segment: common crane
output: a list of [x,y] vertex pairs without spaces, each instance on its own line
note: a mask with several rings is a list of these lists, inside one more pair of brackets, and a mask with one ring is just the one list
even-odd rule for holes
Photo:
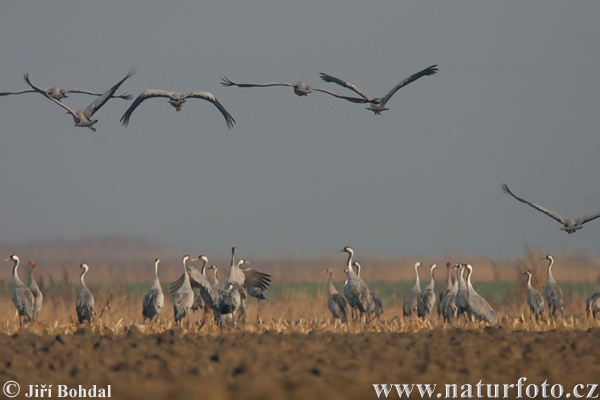
[[343,296],[339,294],[334,285],[332,276],[333,274],[333,268],[328,268],[323,272],[329,274],[327,286],[328,288],[328,300],[327,304],[329,309],[333,315],[334,319],[339,319],[343,323],[348,322],[348,315],[350,309],[347,300]]
[[160,283],[158,275],[158,271],[159,267],[160,259],[156,258],[154,265],[155,278],[152,286],[145,295],[143,299],[142,308],[142,312],[144,320],[148,319],[150,322],[156,315],[157,317],[159,313],[164,304],[164,295]]
[[434,275],[434,271],[437,266],[438,265],[434,264],[430,267],[431,280],[427,287],[417,295],[417,313],[418,317],[423,318],[430,314],[433,309],[435,305],[436,297],[434,289],[435,281]]
[[532,315],[534,315],[537,321],[541,316],[542,317],[545,304],[543,295],[536,289],[531,284],[532,280],[532,276],[531,272],[527,270],[522,274],[528,275],[527,288],[527,302],[530,308]]
[[203,91],[191,92],[177,92],[149,89],[140,94],[123,115],[120,120],[123,126],[128,126],[132,114],[139,105],[144,101],[151,98],[160,97],[169,99],[168,103],[176,109],[176,111],[180,111],[187,99],[193,98],[206,100],[214,105],[221,113],[225,119],[228,129],[231,129],[235,121],[231,115],[212,93]]
[[552,273],[552,268],[554,263],[554,259],[552,255],[547,255],[546,258],[549,261],[547,277],[547,282],[544,290],[544,294],[549,310],[549,314],[554,318],[557,308],[560,312],[562,318],[563,315],[564,302],[562,290],[555,280]]
[[459,273],[460,265],[456,264],[454,267],[455,278],[452,287],[449,292],[445,294],[441,302],[441,308],[442,314],[444,321],[450,323],[458,314],[455,300],[458,292]]
[[89,267],[86,263],[82,263],[80,267],[82,271],[80,278],[80,289],[76,299],[76,311],[78,318],[79,323],[81,324],[86,320],[90,325],[92,322],[93,313],[94,305],[94,297],[86,285],[84,281],[84,277],[88,271]]
[[37,264],[35,260],[31,260],[26,263],[25,266],[29,266],[31,268],[30,273],[30,283],[29,288],[33,294],[34,300],[34,321],[41,311],[43,303],[43,294],[39,287],[39,286],[34,277],[35,269],[37,268]]
[[195,261],[189,255],[185,255],[182,259],[183,269],[183,279],[180,286],[172,293],[174,310],[174,318],[176,323],[179,324],[184,317],[188,315],[194,300],[194,293],[190,284],[190,280],[188,272],[187,261]]
[[403,300],[403,314],[405,317],[411,315],[412,313],[417,311],[417,297],[421,290],[420,285],[420,278],[418,269],[422,264],[421,262],[417,262],[414,266],[415,271],[416,275],[415,283],[411,291],[404,295]]
[[549,216],[563,225],[560,229],[565,231],[569,234],[573,233],[582,228],[584,224],[597,218],[600,217],[600,213],[593,214],[586,216],[582,218],[567,218],[560,215],[546,208],[526,200],[517,196],[510,191],[506,183],[503,183],[502,188],[503,192],[510,195],[519,201],[528,205]]
[[460,263],[459,268],[459,275],[457,293],[455,298],[455,302],[457,311],[457,316],[459,317],[464,315],[467,320],[470,319],[469,312],[469,306],[467,296],[467,286],[466,282],[464,278],[464,270],[466,266]]
[[331,82],[347,88],[353,91],[359,95],[371,105],[366,109],[373,111],[375,115],[380,115],[382,111],[388,110],[385,106],[392,96],[401,88],[422,77],[436,74],[439,70],[435,64],[429,67],[410,76],[402,81],[393,88],[385,96],[380,98],[376,97],[372,97],[368,95],[353,84],[349,82],[324,73],[320,73],[321,79],[326,82]]
[[35,318],[34,297],[31,291],[20,279],[18,275],[18,268],[20,260],[18,256],[12,255],[4,261],[13,261],[13,281],[12,300],[19,314],[19,323],[22,328],[23,323],[33,321]]
[[471,282],[471,277],[473,270],[471,265],[467,263],[466,267],[468,271],[467,274],[467,296],[470,314],[476,317],[480,321],[488,322],[492,326],[497,326],[497,313],[486,300],[475,291]]
[[452,288],[453,284],[450,271],[451,267],[451,263],[447,261],[446,265],[447,273],[447,284],[446,289],[439,293],[438,298],[437,307],[438,315],[442,315],[443,313],[442,309],[442,305],[444,297]]
[[260,87],[283,86],[292,87],[296,96],[306,96],[314,91],[321,92],[343,99],[356,103],[367,103],[368,101],[362,98],[351,97],[343,96],[331,91],[322,88],[316,87],[304,82],[296,82],[292,83],[286,82],[272,82],[261,84],[244,84],[236,83],[225,77],[221,77],[221,84],[228,87],[233,86],[244,88],[251,87]]
[[[366,313],[368,318],[367,323],[370,323],[373,319],[378,318],[383,314],[383,307],[381,299],[374,294],[370,289],[366,283],[365,284],[369,290],[370,295],[370,299],[367,303],[367,309]],[[356,273],[358,277],[362,280],[360,277],[361,269],[361,264],[357,261],[353,261],[353,267],[356,268]],[[373,318],[370,316],[374,314]]]
[[[50,97],[54,99],[59,101],[63,99],[68,97],[67,93],[73,93],[86,94],[94,96],[102,96],[102,93],[96,93],[89,91],[81,89],[70,89],[64,88],[57,86],[49,88],[39,88],[43,91]],[[16,92],[0,92],[0,96],[16,95],[26,93],[34,93],[39,91],[33,89],[29,89]],[[131,100],[132,96],[129,94],[123,94],[121,95],[117,95],[111,96],[115,98],[119,98],[127,100]]]
[[99,121],[91,118],[114,94],[125,80],[131,77],[136,72],[136,68],[132,68],[125,77],[107,91],[87,107],[83,109],[74,109],[55,99],[41,89],[36,87],[30,82],[28,74],[24,74],[24,79],[32,88],[45,96],[67,111],[68,114],[71,114],[76,126],[81,127],[87,127],[96,133],[96,129],[92,126]]
[[600,277],[598,277],[597,282],[597,287],[595,291],[586,299],[586,310],[589,317],[596,319],[596,315],[600,312]]

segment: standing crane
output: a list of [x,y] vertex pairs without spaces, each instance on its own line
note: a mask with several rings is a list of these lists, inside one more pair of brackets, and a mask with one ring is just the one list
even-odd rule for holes
[[544,290],[544,294],[549,310],[549,314],[554,318],[557,308],[560,312],[561,318],[563,315],[563,311],[564,305],[563,294],[561,289],[554,279],[552,272],[552,267],[554,263],[554,259],[552,255],[547,255],[546,258],[549,261],[547,277],[547,282]]
[[164,304],[164,295],[160,283],[158,275],[158,271],[159,267],[160,259],[156,258],[154,266],[155,276],[154,282],[152,286],[145,295],[143,299],[142,308],[142,312],[144,320],[148,319],[150,322],[156,315],[157,317],[159,313]]
[[497,326],[497,313],[486,300],[475,291],[471,282],[471,277],[473,270],[471,265],[467,263],[466,267],[468,271],[467,274],[467,299],[468,301],[470,314],[475,316],[478,320],[488,322],[492,326]]
[[405,317],[411,315],[412,313],[417,311],[417,295],[421,292],[420,283],[420,278],[418,269],[422,264],[421,262],[417,262],[414,267],[416,275],[415,283],[411,291],[404,295],[403,300],[403,314]]
[[29,322],[34,320],[35,316],[34,301],[34,297],[31,291],[20,279],[18,275],[18,268],[20,260],[18,256],[12,255],[4,261],[13,261],[13,281],[12,300],[18,312],[20,326],[22,327],[25,322]]
[[174,314],[175,321],[178,325],[184,317],[188,316],[194,301],[194,293],[190,284],[190,279],[188,273],[187,261],[194,261],[189,255],[185,255],[182,259],[183,269],[184,270],[182,283],[172,294],[173,298]]
[[597,287],[595,291],[586,299],[586,310],[589,317],[595,319],[597,314],[600,313],[600,275],[597,279]]
[[464,315],[468,321],[470,319],[469,312],[469,306],[467,296],[467,286],[466,282],[464,278],[464,274],[465,264],[459,264],[459,270],[458,287],[457,294],[455,298],[455,302],[457,310],[457,317]]
[[[354,272],[352,260],[354,255],[354,250],[349,246],[345,246],[340,252],[348,253],[347,268],[343,271],[347,273],[347,279],[343,288],[345,296],[351,308],[357,310],[361,321],[363,315],[368,312],[370,304],[372,300],[371,294],[365,282]],[[356,319],[355,314],[353,310],[353,319]]]
[[417,315],[421,318],[425,318],[433,309],[435,305],[436,297],[434,290],[435,280],[434,275],[434,271],[437,266],[438,265],[434,264],[430,267],[431,280],[427,287],[417,295]]
[[460,264],[454,265],[455,279],[452,287],[449,292],[445,294],[441,302],[441,310],[444,321],[450,323],[453,318],[457,317],[457,312],[456,301],[455,301],[458,291],[459,274]]
[[[374,294],[368,287],[370,294],[370,300],[367,306],[367,316],[368,318],[367,323],[371,322],[373,319],[378,318],[383,314],[383,307],[381,299]],[[360,279],[361,265],[358,261],[354,261],[353,265],[357,272],[357,275]],[[371,317],[372,313],[375,316]]]
[[444,297],[452,288],[453,284],[450,271],[451,267],[451,263],[447,261],[446,265],[447,273],[447,284],[446,289],[439,293],[438,298],[438,304],[437,308],[438,312],[438,315],[442,315],[443,311],[442,306]]
[[79,323],[82,324],[85,320],[91,325],[92,321],[94,305],[94,297],[90,291],[87,287],[84,281],[84,277],[88,271],[89,267],[86,263],[82,263],[80,267],[82,271],[80,278],[80,289],[76,299],[76,311],[78,318]]
[[534,315],[537,321],[543,315],[544,305],[544,298],[540,292],[532,286],[531,282],[532,280],[532,276],[531,272],[527,270],[522,274],[528,275],[527,290],[527,302],[530,308],[532,315]]
[[37,264],[35,260],[31,260],[24,265],[31,267],[30,276],[30,283],[29,287],[34,297],[34,321],[41,311],[43,303],[43,294],[40,289],[39,286],[34,277],[34,273],[36,268],[37,268]]
[[328,268],[323,272],[329,274],[328,283],[327,282],[328,292],[328,300],[327,304],[329,309],[333,315],[334,319],[339,319],[343,323],[348,322],[349,306],[347,300],[339,294],[334,285],[332,276],[333,274],[333,268]]

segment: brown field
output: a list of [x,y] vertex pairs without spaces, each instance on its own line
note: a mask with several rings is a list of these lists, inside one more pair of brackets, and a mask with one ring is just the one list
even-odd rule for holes
[[[174,325],[171,300],[167,294],[160,320],[147,325],[141,322],[141,297],[153,279],[153,258],[161,256],[161,280],[164,288],[181,274],[180,254],[166,247],[113,239],[94,242],[0,246],[5,258],[16,252],[23,262],[34,258],[38,262],[38,282],[47,287],[60,284],[63,289],[47,294],[39,321],[20,329],[10,297],[12,280],[8,261],[0,278],[0,383],[15,379],[26,391],[29,384],[112,385],[112,398],[145,398],[376,398],[373,383],[478,383],[516,383],[519,377],[528,377],[528,383],[561,383],[568,391],[576,383],[596,383],[600,374],[600,321],[589,320],[584,313],[585,293],[566,292],[565,318],[534,322],[529,317],[521,271],[525,268],[534,270],[534,277],[543,285],[545,264],[543,251],[527,249],[521,257],[510,260],[490,260],[452,256],[423,262],[467,261],[475,265],[477,282],[507,282],[512,284],[493,306],[500,312],[500,328],[489,328],[474,322],[460,322],[450,327],[433,315],[428,321],[401,317],[401,292],[389,294],[384,301],[384,319],[367,324],[333,324],[326,306],[325,275],[321,272],[328,267],[337,268],[336,285],[341,291],[345,258],[341,255],[309,258],[267,258],[252,260],[255,268],[272,274],[274,282],[318,282],[318,291],[311,295],[299,289],[281,294],[261,307],[261,319],[257,321],[255,300],[249,302],[247,325],[223,330],[213,325],[209,315],[203,325],[203,312],[194,313],[180,328]],[[362,259],[365,280],[402,284],[412,281],[414,258],[387,260],[368,257]],[[554,273],[559,282],[595,282],[600,263],[595,256],[558,255]],[[84,329],[75,323],[74,302],[78,287],[79,263],[86,261],[92,267],[85,280],[96,297],[96,322]],[[129,283],[140,283],[141,292],[132,294],[126,288]],[[227,257],[210,260],[226,266]],[[20,268],[21,278],[27,282],[27,270]],[[439,271],[438,284],[445,278],[445,271]],[[423,287],[429,280],[428,273],[423,274]]]

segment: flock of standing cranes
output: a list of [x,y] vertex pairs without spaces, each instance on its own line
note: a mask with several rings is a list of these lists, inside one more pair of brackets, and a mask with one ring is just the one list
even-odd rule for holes
[[[94,125],[99,121],[92,116],[112,97],[129,100],[133,97],[129,94],[115,95],[120,86],[128,79],[136,73],[136,67],[130,69],[126,76],[102,94],[80,89],[68,89],[60,87],[42,88],[36,86],[31,82],[27,73],[24,75],[24,79],[31,89],[12,92],[0,92],[0,96],[15,95],[34,92],[38,92],[64,109],[71,115],[76,127],[84,127],[96,132]],[[223,76],[221,84],[227,87],[234,86],[243,88],[254,87],[288,86],[293,87],[295,95],[306,96],[313,91],[320,92],[355,103],[367,103],[371,105],[367,109],[373,111],[375,115],[380,115],[382,111],[389,109],[384,106],[399,89],[424,76],[435,75],[438,71],[437,65],[433,65],[410,76],[399,83],[394,87],[383,97],[379,98],[369,96],[353,84],[341,79],[322,73],[320,74],[323,81],[334,83],[356,92],[360,97],[345,96],[329,90],[316,87],[304,82],[274,82],[258,84],[236,83]],[[179,92],[150,89],[140,94],[122,116],[120,120],[123,126],[128,126],[133,113],[141,103],[150,98],[160,97],[169,99],[168,103],[179,112],[187,99],[193,98],[202,99],[211,103],[218,109],[225,119],[227,128],[231,129],[236,121],[213,94],[205,91]],[[66,93],[81,93],[99,97],[87,107],[83,109],[74,109],[61,101],[68,97]]]
[[[217,277],[217,265],[209,265],[208,256],[200,255],[197,259],[186,255],[182,258],[183,274],[169,286],[174,308],[174,320],[178,325],[191,311],[205,309],[203,325],[207,314],[212,311],[216,325],[246,323],[246,309],[248,296],[258,299],[258,314],[261,300],[266,300],[271,279],[270,275],[247,267],[250,262],[243,259],[236,261],[236,247],[232,247],[230,269],[224,281],[220,283]],[[453,266],[447,261],[447,287],[436,296],[434,272],[438,265],[432,264],[430,268],[431,281],[421,291],[419,268],[423,263],[417,262],[414,266],[416,277],[414,286],[403,298],[403,317],[416,316],[425,320],[437,307],[437,314],[449,323],[462,318],[467,321],[473,319],[497,326],[498,315],[488,302],[473,288],[472,281],[473,267],[469,264],[459,263]],[[327,283],[328,295],[327,305],[334,318],[344,323],[355,321],[369,323],[383,314],[383,303],[360,276],[361,264],[354,260],[354,250],[347,245],[340,252],[347,253],[346,278],[343,288],[343,296],[337,291],[333,282],[333,268],[323,271],[329,275]],[[19,257],[13,255],[5,260],[13,262],[13,281],[12,300],[18,313],[20,325],[36,320],[41,310],[44,297],[33,275],[37,266],[35,260],[26,263],[31,269],[29,286],[25,285],[18,276]],[[532,273],[527,269],[527,302],[536,321],[543,316],[546,307],[551,318],[556,317],[557,310],[563,318],[564,301],[562,292],[552,273],[554,258],[548,254],[547,281],[543,295],[532,286]],[[164,304],[164,295],[158,275],[160,259],[156,258],[154,264],[155,280],[142,300],[142,313],[144,321],[151,321],[159,315]],[[89,270],[89,265],[81,263],[80,288],[76,298],[76,312],[79,323],[87,322],[91,324],[94,318],[94,297],[83,279]],[[593,319],[600,310],[600,284],[596,291],[586,299],[586,310]],[[202,261],[201,269],[187,264],[195,261]],[[207,270],[213,270],[212,282],[207,275]]]

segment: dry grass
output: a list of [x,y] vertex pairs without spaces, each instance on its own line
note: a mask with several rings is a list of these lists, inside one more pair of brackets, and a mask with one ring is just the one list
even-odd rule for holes
[[[79,283],[79,264],[84,261],[91,266],[85,280],[96,298],[96,321],[88,329],[100,333],[124,333],[134,325],[143,333],[156,333],[178,328],[188,333],[217,334],[222,331],[212,324],[210,315],[204,325],[202,312],[194,313],[181,329],[174,324],[172,303],[165,289],[165,304],[158,322],[143,324],[141,314],[141,298],[153,281],[153,258],[163,253],[160,274],[164,289],[181,274],[181,253],[148,242],[117,239],[65,243],[0,246],[0,253],[21,255],[22,263],[33,258],[38,261],[37,280],[45,294],[44,307],[38,321],[24,329],[43,334],[70,334],[80,329],[75,316],[75,298]],[[332,323],[326,303],[324,268],[333,267],[336,286],[341,290],[345,257],[337,255],[306,258],[280,257],[253,259],[253,267],[272,275],[274,284],[299,283],[294,287],[283,286],[279,293],[261,306],[261,320],[257,321],[255,300],[251,299],[247,313],[248,324],[232,331],[262,332],[267,331],[291,333],[330,332],[409,332],[450,328],[434,315],[427,321],[401,317],[401,300],[404,288],[412,287],[414,258],[388,259],[360,257],[363,268],[363,278],[375,288],[387,288],[383,296],[385,312],[381,321],[375,321],[368,325]],[[587,286],[576,290],[567,285],[587,282],[591,289],[600,269],[600,260],[594,255],[584,257],[567,254],[555,254],[554,276],[563,287],[566,302],[565,319],[556,321],[545,320],[538,323],[531,320],[526,302],[526,281],[522,273],[526,268],[532,272],[534,285],[541,291],[545,283],[547,262],[544,251],[526,248],[522,256],[507,260],[492,260],[474,257],[465,258],[450,256],[440,259],[420,259],[425,263],[468,262],[474,266],[474,286],[483,296],[488,298],[501,317],[500,323],[503,328],[542,331],[554,329],[586,329],[600,325],[585,318],[585,301]],[[0,282],[0,332],[10,334],[20,329],[10,297],[11,286],[10,263],[6,263]],[[222,266],[228,264],[228,256],[209,260]],[[462,326],[467,329],[483,329],[484,325],[472,322]],[[445,276],[438,276],[436,292],[445,286]],[[20,268],[21,279],[28,281],[27,268]],[[423,284],[429,280],[424,273]]]

